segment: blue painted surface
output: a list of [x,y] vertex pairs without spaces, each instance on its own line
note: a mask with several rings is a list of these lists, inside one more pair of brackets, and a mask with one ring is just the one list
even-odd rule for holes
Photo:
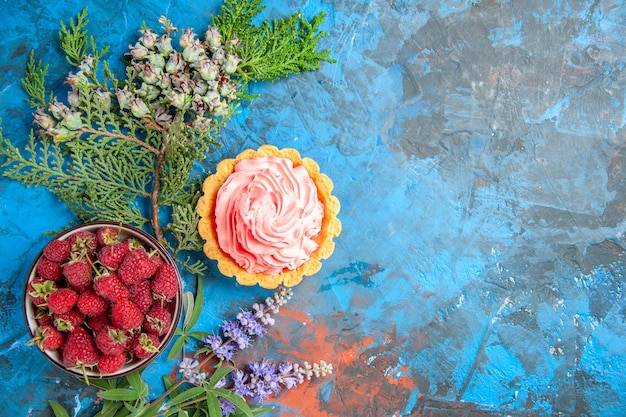
[[[343,229],[333,256],[323,264],[321,272],[295,288],[295,299],[279,318],[277,327],[248,353],[250,357],[332,361],[338,370],[334,375],[277,398],[274,416],[327,416],[570,415],[623,416],[626,412],[626,315],[624,268],[626,185],[625,113],[626,7],[618,0],[514,1],[381,1],[285,1],[267,1],[266,16],[279,16],[299,8],[311,16],[323,10],[328,14],[323,44],[337,60],[319,71],[253,87],[261,96],[248,104],[223,132],[224,145],[200,169],[211,171],[219,160],[264,143],[293,148],[314,159],[333,180],[341,204]],[[27,335],[21,312],[21,296],[26,270],[48,239],[44,234],[73,220],[69,212],[48,193],[1,178],[0,183],[0,257],[4,262],[0,293],[0,369],[4,378],[2,401],[7,415],[51,415],[45,401],[52,396],[80,415],[91,415],[93,391],[52,368],[37,351],[24,345]],[[19,81],[30,49],[50,65],[50,85],[59,89],[68,69],[55,45],[58,25],[88,4],[92,31],[100,44],[112,44],[111,56],[122,56],[143,21],[153,26],[163,13],[180,27],[204,28],[220,2],[151,1],[111,3],[73,0],[62,2],[0,2],[3,41],[0,45],[0,111],[4,135],[24,144],[32,121]],[[208,332],[267,291],[236,286],[213,270],[205,279],[210,294],[199,326]],[[172,371],[174,364],[160,361],[145,372],[155,393],[160,389],[159,375]]]

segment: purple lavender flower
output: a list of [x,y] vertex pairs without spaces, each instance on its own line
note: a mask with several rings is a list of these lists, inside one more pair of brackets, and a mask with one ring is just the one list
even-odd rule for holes
[[202,340],[215,354],[219,359],[225,361],[229,362],[233,357],[237,351],[238,345],[231,341],[225,343],[221,337],[216,335],[210,335],[202,339]]
[[235,405],[231,402],[221,397],[220,402],[220,406],[222,410],[222,416],[228,416],[232,414],[236,411]]
[[241,326],[239,322],[231,321],[226,321],[222,326],[222,332],[224,336],[231,339],[238,345],[239,349],[245,349],[249,346],[250,338],[249,336]]
[[236,370],[232,372],[233,388],[234,393],[242,397],[251,396],[251,390],[247,383],[249,378],[247,373],[240,369],[236,369]]
[[264,326],[257,321],[253,313],[247,310],[241,312],[236,315],[237,319],[249,335],[261,337],[264,336],[267,330]]

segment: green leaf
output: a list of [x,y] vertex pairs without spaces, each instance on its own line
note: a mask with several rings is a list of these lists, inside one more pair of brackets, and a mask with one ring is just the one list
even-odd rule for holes
[[219,397],[220,396],[234,404],[236,408],[242,412],[247,417],[253,417],[253,415],[249,405],[247,403],[242,397],[236,394],[229,390],[221,388],[215,388],[211,390],[216,393]]
[[101,409],[94,417],[113,417],[120,408],[124,405],[120,402],[115,401],[115,402],[109,400],[105,400],[103,405]]
[[139,393],[136,391],[131,389],[117,388],[98,392],[98,396],[104,399],[110,400],[123,401],[133,401],[139,399]]
[[104,390],[112,389],[117,387],[117,384],[115,379],[92,379],[91,381],[90,379],[90,384]]
[[185,291],[183,294],[183,310],[185,315],[182,328],[186,331],[189,327],[188,325],[192,317],[192,312],[194,308],[194,300],[193,293],[189,291]]
[[206,392],[205,388],[201,387],[195,387],[187,389],[178,395],[170,399],[169,404],[174,405],[179,404],[191,399],[205,394]]
[[207,336],[208,334],[208,332],[198,331],[196,332],[191,332],[186,335],[190,337],[195,339],[200,340]]
[[174,342],[168,355],[167,359],[170,360],[177,356],[177,355],[182,349],[185,343],[189,341],[188,337],[185,335],[180,335]]
[[209,413],[209,417],[221,417],[222,415],[222,410],[218,399],[216,395],[213,393],[209,391],[207,394],[206,405],[207,403],[207,409]]
[[126,378],[131,388],[132,388],[137,392],[140,397],[145,397],[148,393],[148,385],[142,380],[141,375],[141,371],[136,371],[126,376]]
[[223,366],[215,370],[215,371],[208,382],[208,385],[211,387],[215,386],[220,380],[232,372],[235,368],[231,366]]
[[198,320],[202,311],[204,300],[203,282],[201,277],[197,277],[197,283],[196,296],[193,310],[192,315],[187,324],[186,329],[190,330],[194,327]]
[[[163,377],[162,377],[166,390],[168,390],[177,382],[167,375],[163,375]],[[182,392],[183,391],[179,388],[175,388],[170,394],[170,398],[175,396]]]
[[58,403],[52,400],[49,400],[48,402],[54,413],[55,417],[69,417],[69,415],[65,409]]
[[255,415],[255,417],[266,413],[274,409],[274,406],[257,406],[255,407],[251,407],[251,410],[254,417]]
[[157,414],[164,402],[164,398],[160,400],[150,404],[150,406],[145,408],[138,416],[139,417],[147,417],[152,416]]

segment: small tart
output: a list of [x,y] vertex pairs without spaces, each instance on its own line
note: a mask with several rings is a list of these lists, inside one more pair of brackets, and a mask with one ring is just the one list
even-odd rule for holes
[[[272,289],[282,284],[289,287],[294,286],[301,282],[304,276],[310,276],[318,272],[321,267],[321,260],[327,258],[333,253],[335,245],[332,239],[341,233],[341,223],[337,217],[340,207],[339,200],[331,194],[333,184],[329,177],[319,172],[319,165],[310,158],[301,158],[297,150],[289,148],[279,149],[271,145],[263,145],[257,150],[248,149],[240,153],[236,158],[223,160],[217,166],[215,174],[209,176],[204,180],[202,188],[203,193],[197,204],[197,212],[200,217],[198,228],[200,236],[206,241],[203,248],[207,257],[217,261],[218,268],[223,275],[230,277],[234,277],[239,284],[249,286],[257,284],[264,288]],[[318,198],[324,206],[321,229],[318,235],[313,239],[318,246],[305,263],[295,270],[284,269],[279,274],[250,273],[236,263],[234,259],[220,248],[218,241],[215,213],[217,196],[221,186],[234,171],[237,163],[242,160],[258,157],[271,157],[290,159],[294,167],[303,166],[317,188]]]

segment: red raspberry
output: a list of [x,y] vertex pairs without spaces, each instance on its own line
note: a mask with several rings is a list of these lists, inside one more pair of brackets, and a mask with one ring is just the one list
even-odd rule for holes
[[103,226],[96,231],[96,237],[98,245],[103,246],[110,245],[119,242],[119,227],[107,226]]
[[130,341],[128,333],[124,330],[109,326],[99,331],[95,332],[95,342],[98,349],[103,353],[107,355],[115,355],[125,351]]
[[91,232],[87,231],[79,231],[70,235],[67,239],[71,246],[71,252],[76,253],[83,256],[93,253],[97,248],[97,238],[95,234]]
[[160,336],[166,334],[170,329],[172,322],[172,318],[170,312],[166,309],[160,306],[156,306],[151,309],[145,314],[145,318],[143,324],[143,328],[146,332]]
[[48,296],[52,293],[57,290],[57,285],[55,281],[49,280],[44,279],[40,277],[35,277],[29,284],[28,289],[28,293],[31,300],[38,307],[46,305]]
[[152,295],[151,284],[151,280],[143,280],[136,284],[129,286],[129,300],[136,304],[140,309],[144,313],[149,310],[153,303],[154,299]]
[[178,278],[175,265],[169,264],[163,264],[156,273],[156,275],[152,281],[151,287],[153,295],[156,299],[166,300],[170,300],[176,296],[179,291]]
[[98,358],[98,369],[101,374],[112,374],[118,371],[122,368],[126,361],[126,355],[125,351],[115,355],[110,355],[100,354]]
[[75,307],[68,312],[55,315],[54,320],[54,326],[60,331],[70,332],[83,324],[85,320],[85,315]]
[[142,249],[135,250],[131,250],[125,257],[117,272],[121,280],[128,285],[136,284],[142,280],[150,278],[153,274],[153,266],[148,259],[148,254]]
[[92,316],[87,318],[87,326],[94,332],[100,331],[110,325],[110,321],[108,315],[104,314],[99,316]]
[[58,262],[52,261],[44,257],[41,257],[38,263],[37,268],[37,272],[42,278],[57,281],[62,278],[62,274],[63,266]]
[[37,322],[37,324],[41,327],[46,326],[48,325],[53,326],[53,320],[54,322],[53,316],[50,312],[47,308],[38,308],[36,312],[35,313],[35,318]]
[[118,302],[129,297],[129,290],[119,278],[116,272],[105,272],[104,274],[97,276],[94,281],[94,288],[97,293],[104,298],[114,303]]
[[148,260],[150,264],[150,269],[147,273],[151,276],[153,276],[161,266],[165,263],[163,259],[157,251],[156,250],[151,252],[148,255]]
[[92,286],[93,282],[93,270],[89,260],[85,257],[75,257],[63,266],[63,274],[71,287],[78,292],[83,292]]
[[79,296],[76,292],[69,288],[60,288],[48,296],[48,307],[51,312],[55,314],[60,314],[69,312],[76,304]]
[[35,336],[29,340],[28,344],[32,345],[33,344],[38,346],[42,350],[55,350],[60,348],[63,344],[65,340],[65,334],[59,331],[54,327],[50,325],[44,325],[36,329]]
[[121,300],[113,305],[111,308],[111,321],[113,326],[125,330],[131,330],[139,328],[143,322],[145,316],[135,304],[128,300]]
[[135,357],[140,359],[147,358],[159,351],[160,344],[160,340],[156,335],[147,333],[140,333],[137,337],[133,338],[130,348],[131,351]]
[[91,335],[84,327],[80,326],[68,334],[62,353],[62,360],[64,365],[69,368],[95,366],[98,361],[98,353],[95,344]]
[[97,294],[93,288],[90,288],[85,291],[79,295],[76,305],[81,312],[87,316],[98,316],[102,315],[106,313],[110,305],[109,301]]
[[70,255],[71,245],[68,241],[64,240],[54,239],[45,246],[43,250],[43,256],[48,259],[52,261],[61,263],[67,260]]
[[127,254],[130,252],[130,248],[128,242],[124,241],[101,247],[98,252],[98,259],[101,264],[108,269],[114,271],[118,269],[122,263]]

